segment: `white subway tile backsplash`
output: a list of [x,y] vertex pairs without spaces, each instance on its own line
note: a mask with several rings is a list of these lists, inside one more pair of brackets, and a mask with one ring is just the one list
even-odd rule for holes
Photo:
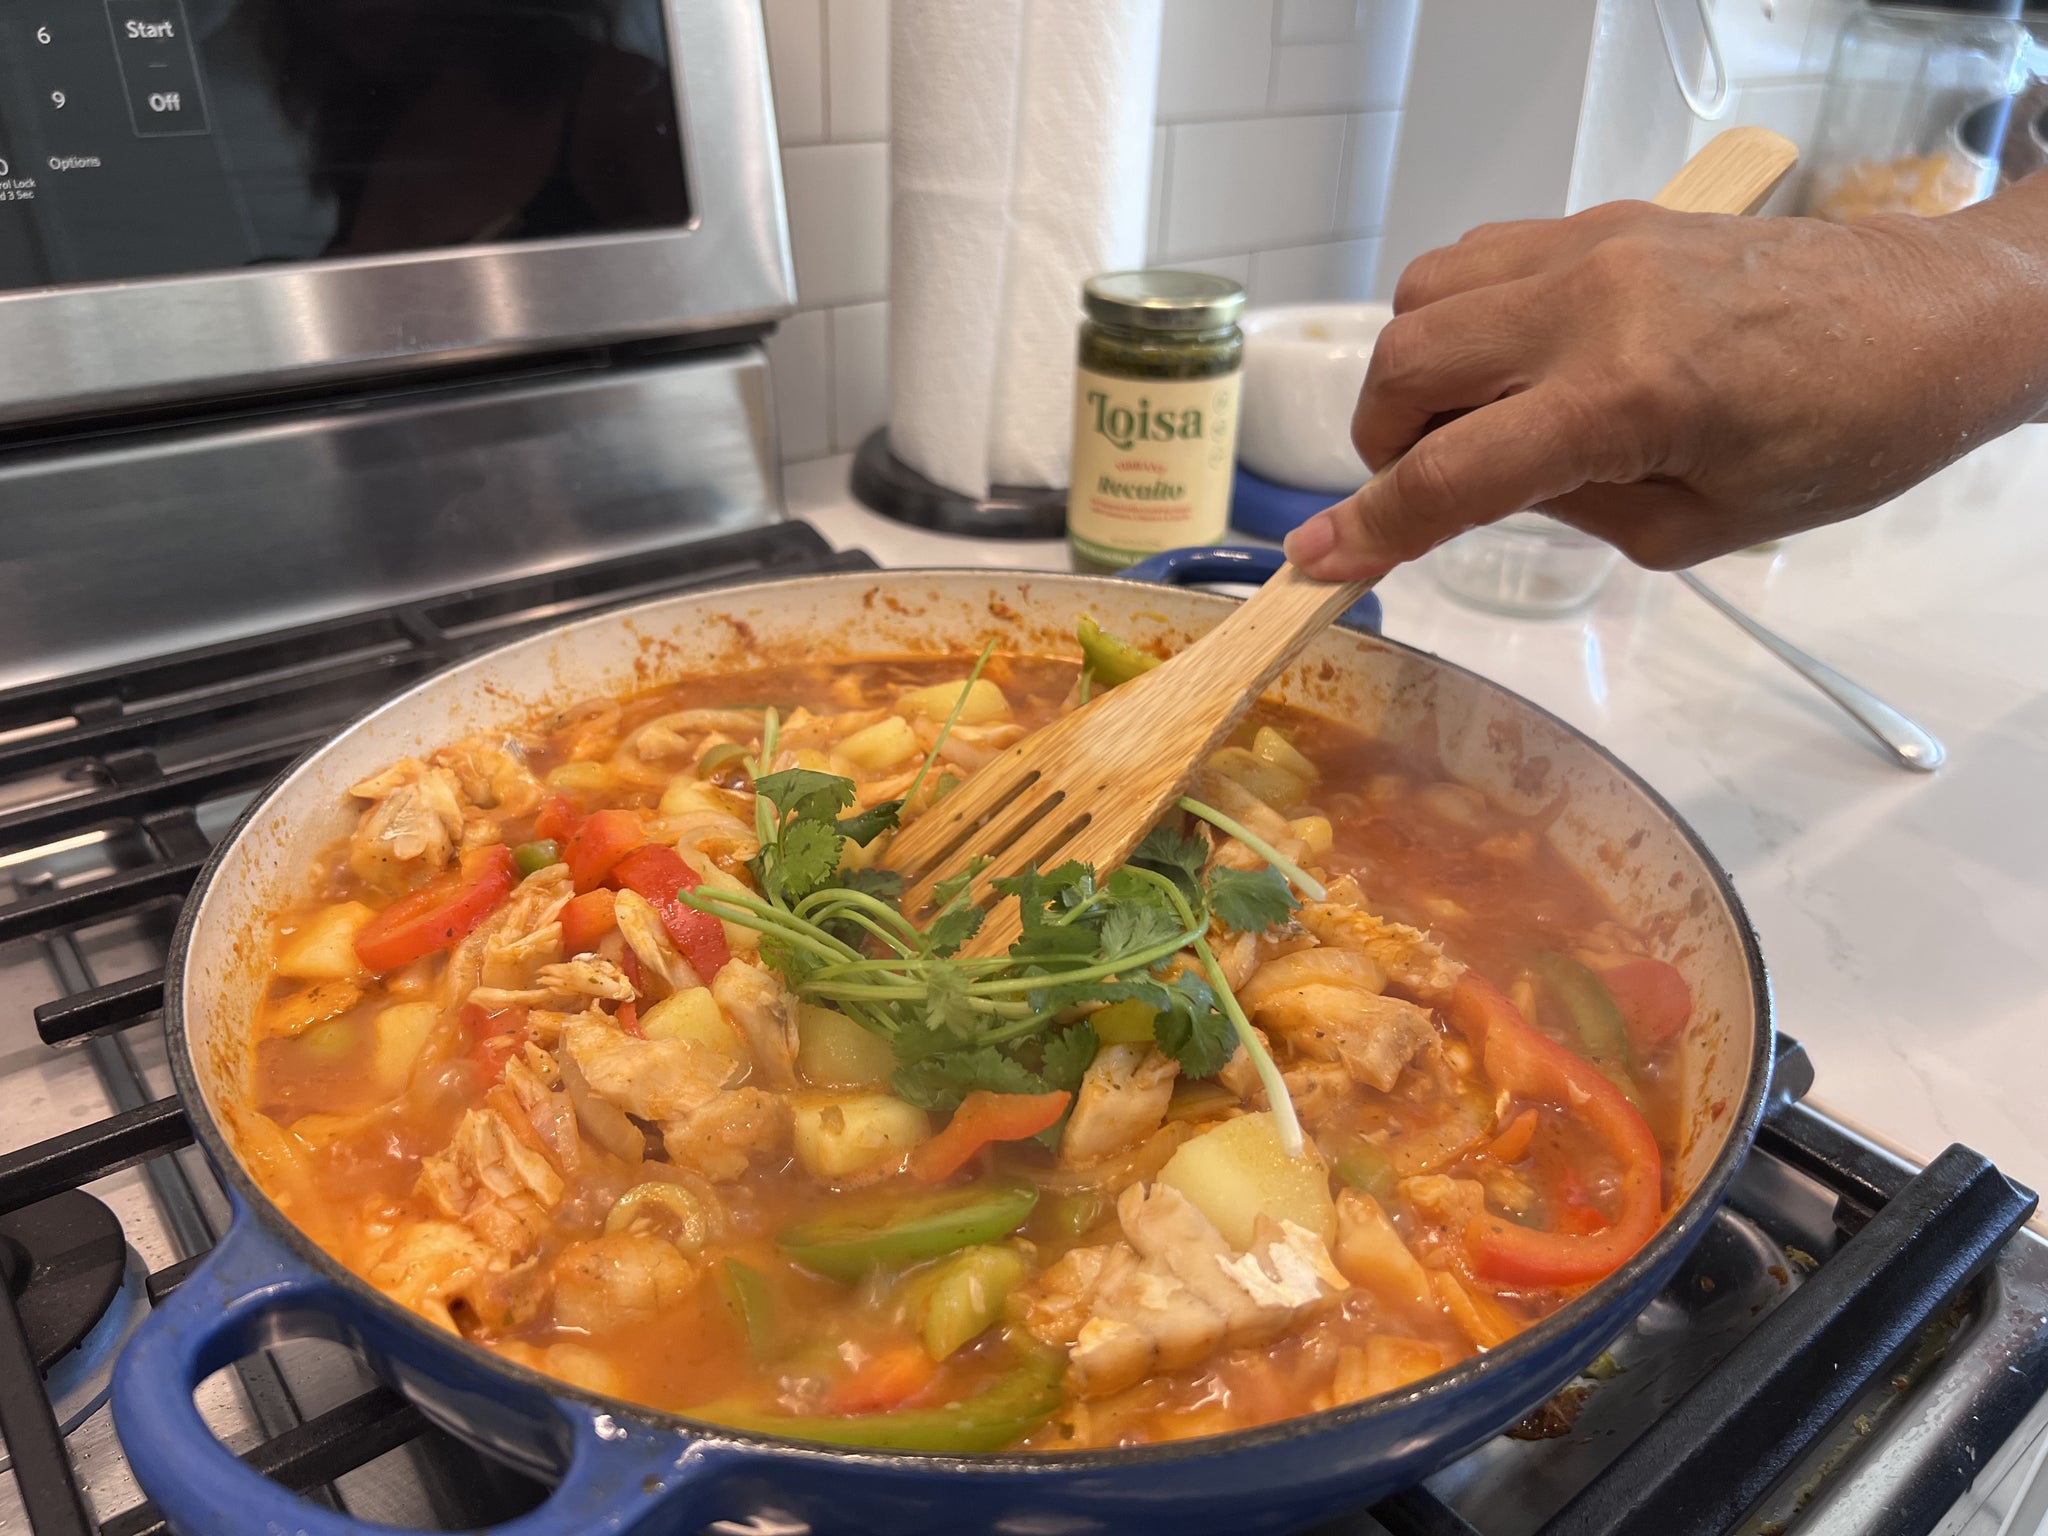
[[818,456],[830,452],[830,352],[827,319],[824,311],[805,311],[786,317],[766,343],[783,459],[794,460]]
[[[1148,260],[1157,265],[1218,273],[1242,283],[1263,304],[1364,297],[1373,279],[1418,0],[1164,0],[1161,74],[1148,201]],[[786,319],[767,344],[785,460],[796,461],[852,451],[888,414],[888,0],[764,0],[801,312]],[[1777,0],[1781,4],[1839,8],[1850,0]],[[1715,0],[1723,7],[1762,0]]]
[[1155,254],[1163,250],[1166,201],[1166,186],[1170,161],[1170,142],[1168,129],[1154,128],[1147,233],[1147,254]]
[[799,303],[810,308],[884,298],[887,289],[888,151],[886,143],[802,146],[784,151],[784,176]]
[[1367,109],[1397,109],[1405,98],[1408,70],[1413,51],[1420,0],[1360,0],[1359,35],[1368,43],[1365,58],[1367,76],[1361,99]]
[[873,429],[886,423],[888,412],[888,303],[873,303],[830,310],[832,415],[832,447],[835,452],[852,452]]
[[841,142],[884,139],[889,125],[889,0],[825,0],[828,71],[828,129],[831,140]]
[[1280,0],[1278,39],[1281,43],[1342,41],[1350,38],[1356,29],[1359,9],[1358,0]]
[[1224,276],[1248,288],[1253,258],[1250,254],[1235,254],[1180,261],[1154,261],[1155,266],[1176,270],[1200,272]]
[[1274,24],[1274,0],[1164,0],[1161,62],[1157,116],[1161,122],[1253,115],[1265,110]]
[[784,146],[817,142],[824,137],[824,50],[821,0],[764,0],[764,16],[778,130]]
[[1340,116],[1309,116],[1176,125],[1172,129],[1164,252],[1171,260],[1266,246],[1305,243],[1330,234],[1334,227],[1335,191],[1342,159],[1346,119]]
[[1340,189],[1335,228],[1344,233],[1373,233],[1383,225],[1400,123],[1398,111],[1381,111],[1354,116],[1349,120],[1343,181]]
[[1362,301],[1370,297],[1380,242],[1374,238],[1259,251],[1250,256],[1250,276],[1247,285],[1250,303],[1261,306],[1347,300]]
[[1367,98],[1370,72],[1366,58],[1379,47],[1377,39],[1353,38],[1338,43],[1289,43],[1278,46],[1270,105],[1274,110],[1288,112],[1361,110],[1372,104]]

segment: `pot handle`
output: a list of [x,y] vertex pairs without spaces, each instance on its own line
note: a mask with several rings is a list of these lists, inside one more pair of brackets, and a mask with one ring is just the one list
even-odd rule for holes
[[289,1531],[308,1536],[391,1536],[394,1527],[360,1520],[307,1500],[244,1462],[219,1441],[197,1412],[193,1389],[217,1370],[280,1338],[321,1336],[354,1346],[401,1388],[406,1376],[433,1381],[441,1400],[458,1402],[484,1430],[482,1438],[518,1447],[525,1471],[542,1472],[536,1453],[560,1469],[560,1482],[538,1508],[491,1530],[499,1536],[567,1536],[600,1529],[622,1536],[645,1529],[658,1505],[662,1529],[695,1530],[718,1517],[707,1504],[735,1450],[717,1441],[689,1439],[606,1414],[593,1405],[519,1385],[452,1351],[420,1343],[407,1327],[304,1264],[236,1200],[234,1222],[220,1244],[143,1324],[118,1361],[112,1391],[115,1428],[140,1485],[180,1532]]
[[[1261,585],[1280,570],[1286,559],[1279,549],[1248,546],[1198,546],[1167,551],[1151,556],[1119,573],[1124,578],[1173,586],[1218,583]],[[1346,626],[1378,634],[1384,613],[1377,593],[1367,593],[1336,621]]]

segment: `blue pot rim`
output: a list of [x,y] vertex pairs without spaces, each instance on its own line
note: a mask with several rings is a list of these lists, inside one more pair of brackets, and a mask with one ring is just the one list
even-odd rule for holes
[[[423,1355],[446,1351],[537,1394],[566,1401],[661,1432],[712,1442],[773,1460],[919,1467],[941,1472],[1049,1477],[1250,1454],[1275,1445],[1346,1432],[1424,1401],[1473,1390],[1493,1375],[1511,1373],[1583,1318],[1618,1306],[1651,1271],[1687,1246],[1714,1216],[1754,1142],[1769,1096],[1776,1031],[1772,993],[1758,938],[1730,874],[1670,802],[1616,755],[1556,715],[1472,670],[1382,635],[1369,635],[1373,642],[1480,683],[1528,709],[1595,753],[1672,822],[1705,869],[1734,920],[1751,982],[1755,1029],[1749,1078],[1719,1154],[1679,1208],[1625,1264],[1507,1343],[1402,1391],[1227,1434],[1144,1446],[1102,1450],[969,1453],[870,1450],[757,1434],[589,1391],[525,1366],[438,1328],[346,1269],[285,1216],[243,1166],[209,1108],[195,1069],[182,1015],[183,982],[193,924],[223,860],[278,786],[309,759],[397,699],[437,687],[442,678],[500,647],[468,655],[366,710],[363,715],[293,761],[245,807],[204,863],[181,909],[165,970],[163,1014],[169,1066],[196,1139],[220,1178],[271,1238],[358,1305],[380,1313],[417,1336]],[[802,582],[872,583],[889,577],[943,574],[1031,582],[1047,572],[1004,568],[915,567],[775,578],[715,589],[718,595],[741,598]],[[575,622],[622,622],[644,608],[673,602],[672,594]],[[1157,591],[1157,583],[1111,575],[1075,578]],[[1239,599],[1191,590],[1187,596],[1227,607]],[[1615,1318],[1617,1329],[1637,1314]]]

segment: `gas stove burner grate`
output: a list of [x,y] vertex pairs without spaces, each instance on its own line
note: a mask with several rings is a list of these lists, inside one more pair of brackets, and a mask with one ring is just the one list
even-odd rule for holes
[[[69,1190],[0,1216],[0,1263],[28,1351],[43,1374],[44,1385],[58,1429],[68,1434],[107,1400],[115,1360],[148,1311],[146,1267],[128,1246],[117,1218],[101,1202],[80,1190]],[[12,1458],[0,1447],[0,1471],[8,1470]]]
[[[864,555],[836,555],[806,526],[782,525],[620,561],[516,580],[68,679],[0,691],[0,882],[19,894],[0,906],[0,942],[39,947],[63,993],[34,1009],[41,1038],[89,1051],[118,1113],[0,1157],[0,1233],[31,1226],[79,1186],[140,1164],[185,1256],[146,1276],[124,1243],[112,1304],[72,1350],[38,1303],[0,1296],[0,1420],[22,1504],[35,1536],[155,1536],[164,1522],[147,1503],[95,1521],[62,1437],[80,1403],[99,1393],[82,1364],[188,1275],[218,1232],[177,1153],[192,1137],[178,1101],[150,1096],[127,1045],[163,1004],[160,968],[99,977],[89,962],[93,926],[141,914],[159,937],[233,809],[305,750],[393,691],[465,654],[551,622],[652,594],[760,577],[873,567]],[[2015,1232],[2033,1203],[1979,1156],[1957,1146],[1916,1172],[1798,1102],[1812,1078],[1802,1051],[1781,1041],[1775,1104],[1729,1206],[1675,1287],[1615,1351],[1624,1373],[1587,1391],[1566,1439],[1494,1441],[1422,1486],[1324,1528],[1324,1536],[1468,1536],[1498,1530],[1572,1536],[1669,1529],[1734,1530],[1810,1493],[1808,1467],[1828,1468],[1846,1422],[1881,1424],[1910,1377],[1946,1351],[1986,1356],[1966,1398],[1888,1478],[1883,1530],[1905,1536],[1932,1529],[2048,1389],[2048,1247]],[[332,1500],[334,1481],[401,1446],[414,1447],[447,1528],[474,1528],[528,1509],[541,1494],[430,1426],[404,1398],[381,1386],[304,1417],[259,1355],[239,1368],[264,1440],[245,1459],[290,1487]],[[114,1252],[103,1224],[86,1266],[94,1296],[107,1291]],[[1798,1244],[1818,1258],[1812,1274],[1776,1270],[1770,1256]],[[1748,1287],[1749,1305],[1701,1303],[1717,1279]],[[1994,1304],[2025,1315],[1988,1346],[1981,1336]],[[761,1520],[718,1527],[760,1533]]]

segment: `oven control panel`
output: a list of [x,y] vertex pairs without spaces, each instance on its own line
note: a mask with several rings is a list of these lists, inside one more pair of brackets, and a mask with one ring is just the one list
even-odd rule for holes
[[611,233],[683,224],[688,218],[679,122],[659,0],[151,0],[0,0],[0,290],[209,271],[267,262],[365,256],[485,242]]

